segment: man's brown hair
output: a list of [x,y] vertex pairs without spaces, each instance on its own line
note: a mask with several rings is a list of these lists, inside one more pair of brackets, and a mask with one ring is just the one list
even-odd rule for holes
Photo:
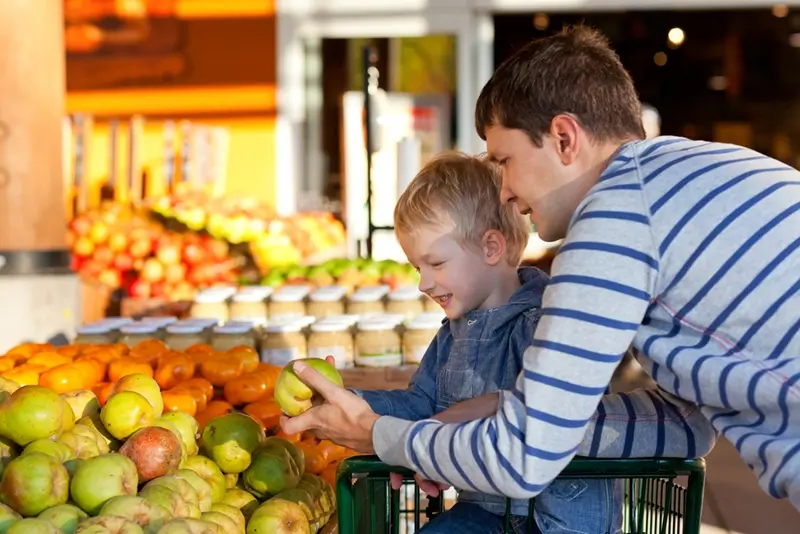
[[525,131],[534,144],[542,147],[542,138],[548,131],[553,118],[564,113],[572,115],[595,141],[612,141],[635,137],[645,139],[640,103],[632,81],[617,55],[610,47],[607,39],[595,30],[581,25],[563,29],[560,33],[530,42],[503,62],[483,88],[476,104],[476,130],[484,141],[486,128],[494,125]]
[[498,230],[506,240],[506,261],[513,266],[519,265],[530,236],[530,225],[513,204],[502,204],[500,200],[501,178],[498,167],[481,156],[472,156],[454,150],[437,155],[418,173],[398,200],[394,213],[395,232],[411,235],[423,225],[436,225],[452,221],[455,233],[462,245],[479,248],[484,234],[490,230]]

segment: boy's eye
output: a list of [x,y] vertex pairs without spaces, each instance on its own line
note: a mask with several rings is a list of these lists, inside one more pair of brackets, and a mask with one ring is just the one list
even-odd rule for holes
[[444,262],[433,262],[429,265],[431,265],[431,267],[436,268],[442,266]]

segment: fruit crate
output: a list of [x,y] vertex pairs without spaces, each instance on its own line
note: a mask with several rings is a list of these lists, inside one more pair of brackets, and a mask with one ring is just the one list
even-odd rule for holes
[[[621,479],[624,489],[622,534],[699,534],[705,479],[705,461],[701,459],[692,460],[670,459],[599,459],[575,458],[558,478],[604,478]],[[338,534],[356,534],[382,532],[397,534],[412,534],[428,521],[444,510],[444,501],[440,498],[424,497],[414,482],[412,472],[406,469],[388,466],[373,456],[352,458],[342,461],[337,471]],[[404,474],[405,480],[402,490],[390,490],[389,474],[393,472]],[[527,530],[533,532],[533,500],[531,500]],[[679,483],[678,477],[685,477],[685,487]],[[505,532],[510,532],[507,512]]]

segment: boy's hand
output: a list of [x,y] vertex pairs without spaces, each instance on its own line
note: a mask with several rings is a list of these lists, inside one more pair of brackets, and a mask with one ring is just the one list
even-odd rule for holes
[[493,416],[497,413],[499,402],[499,393],[495,392],[476,397],[456,404],[431,418],[445,423],[459,423],[477,420]]
[[[433,497],[437,497],[441,491],[448,489],[451,486],[448,484],[440,483],[424,479],[419,476],[419,474],[415,474],[414,478],[421,491]],[[396,473],[390,473],[390,485],[393,490],[399,490],[403,484],[403,476]]]

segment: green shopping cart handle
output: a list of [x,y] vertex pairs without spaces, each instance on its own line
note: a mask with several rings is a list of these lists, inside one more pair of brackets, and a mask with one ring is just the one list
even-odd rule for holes
[[[575,457],[559,476],[563,478],[621,478],[625,477],[650,478],[659,478],[667,476],[679,476],[705,472],[706,463],[704,459],[648,458],[604,459],[597,458]],[[377,456],[357,456],[346,459],[338,465],[336,477],[350,476],[356,473],[369,473],[373,475],[387,475],[391,473],[397,473],[411,478],[415,472],[403,467],[391,466],[382,462]]]

